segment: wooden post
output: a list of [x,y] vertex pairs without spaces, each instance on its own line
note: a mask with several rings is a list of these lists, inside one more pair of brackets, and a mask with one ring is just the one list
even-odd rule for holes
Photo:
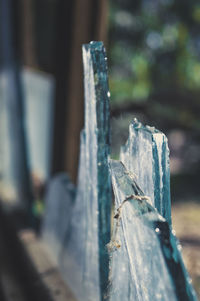
[[[54,60],[60,60],[60,68],[57,69],[57,86],[55,112],[54,149],[54,157],[53,172],[64,170],[68,172],[73,180],[74,182],[76,179],[79,151],[79,147],[80,131],[83,126],[83,86],[81,49],[81,45],[92,40],[105,40],[106,34],[106,22],[107,0],[83,0],[85,1],[76,0],[73,4],[69,4],[64,7],[62,1],[60,1],[62,4],[58,13],[59,18],[58,21],[58,28],[61,30],[64,41],[60,39],[56,46],[61,55],[60,57],[56,56]],[[59,51],[61,44],[66,50],[66,52]],[[64,23],[60,18],[65,16],[67,24]],[[60,13],[61,9],[69,9],[64,13]],[[62,82],[61,75],[64,75],[64,82]],[[66,18],[66,13],[69,17]]]
[[22,38],[22,42],[23,46],[22,49],[23,63],[27,66],[34,68],[38,67],[37,66],[36,52],[35,45],[34,25],[33,4],[33,0],[21,0],[20,4],[21,4],[22,11],[21,13],[22,19],[21,24]]

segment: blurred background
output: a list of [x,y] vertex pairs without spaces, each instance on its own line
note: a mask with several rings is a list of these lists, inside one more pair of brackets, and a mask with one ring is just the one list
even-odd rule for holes
[[46,184],[51,176],[60,171],[67,171],[74,182],[76,182],[79,152],[79,137],[83,124],[83,76],[81,52],[81,45],[92,40],[102,40],[107,48],[109,75],[109,83],[111,95],[112,157],[118,158],[120,146],[125,142],[128,136],[128,126],[131,120],[136,117],[142,122],[156,127],[167,135],[170,149],[171,183],[173,222],[175,230],[182,243],[184,259],[192,277],[195,288],[200,295],[200,189],[199,181],[200,167],[200,5],[198,0],[83,0],[70,1],[62,0],[0,0],[0,188],[1,198],[8,203],[18,202],[23,207],[28,198],[36,216],[41,216],[43,209],[43,194]]

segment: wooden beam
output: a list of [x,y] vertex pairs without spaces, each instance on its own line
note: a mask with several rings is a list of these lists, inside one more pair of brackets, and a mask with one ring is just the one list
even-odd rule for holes
[[[107,0],[99,1],[89,0],[82,1],[76,0],[74,8],[74,16],[71,29],[73,31],[71,43],[71,57],[70,61],[68,91],[66,97],[67,104],[66,117],[66,125],[64,149],[64,168],[71,176],[74,181],[76,180],[79,152],[79,140],[80,134],[83,124],[83,80],[82,57],[81,48],[82,44],[88,43],[92,40],[106,40],[106,24]],[[96,5],[93,5],[95,1]]]

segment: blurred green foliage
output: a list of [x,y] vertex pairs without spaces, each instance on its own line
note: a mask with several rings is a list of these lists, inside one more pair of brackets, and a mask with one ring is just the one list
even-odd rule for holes
[[[184,94],[185,93],[199,95],[200,91],[200,3],[196,0],[134,0],[110,0],[109,19],[109,47],[110,69],[110,86],[113,106],[123,103],[142,103],[146,102],[156,94],[163,94],[168,91]],[[173,101],[173,96],[169,101]]]

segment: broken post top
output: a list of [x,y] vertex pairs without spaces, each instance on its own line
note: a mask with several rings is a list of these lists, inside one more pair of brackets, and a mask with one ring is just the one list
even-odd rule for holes
[[88,126],[92,126],[93,130],[98,128],[98,143],[105,143],[110,145],[110,113],[109,100],[110,94],[108,86],[107,63],[107,59],[105,49],[102,42],[91,42],[82,46],[83,57],[84,75],[84,82],[85,104],[85,128],[87,132]]
[[125,145],[121,149],[120,158],[121,160],[129,171],[135,174],[137,183],[145,194],[153,200],[153,204],[158,210],[161,215],[171,224],[171,210],[170,187],[169,153],[167,137],[161,132],[153,127],[145,126],[136,119],[129,125],[129,137]]
[[103,42],[99,41],[91,41],[91,42],[87,44],[83,44],[83,45],[82,47],[86,49],[91,49],[91,50],[93,49],[95,51],[102,51],[103,48],[105,54],[105,48],[103,44]]
[[161,134],[163,133],[157,129],[153,126],[143,125],[140,121],[139,122],[137,118],[134,118],[134,119],[131,124],[136,130],[143,130],[148,132],[152,134],[162,133]]

